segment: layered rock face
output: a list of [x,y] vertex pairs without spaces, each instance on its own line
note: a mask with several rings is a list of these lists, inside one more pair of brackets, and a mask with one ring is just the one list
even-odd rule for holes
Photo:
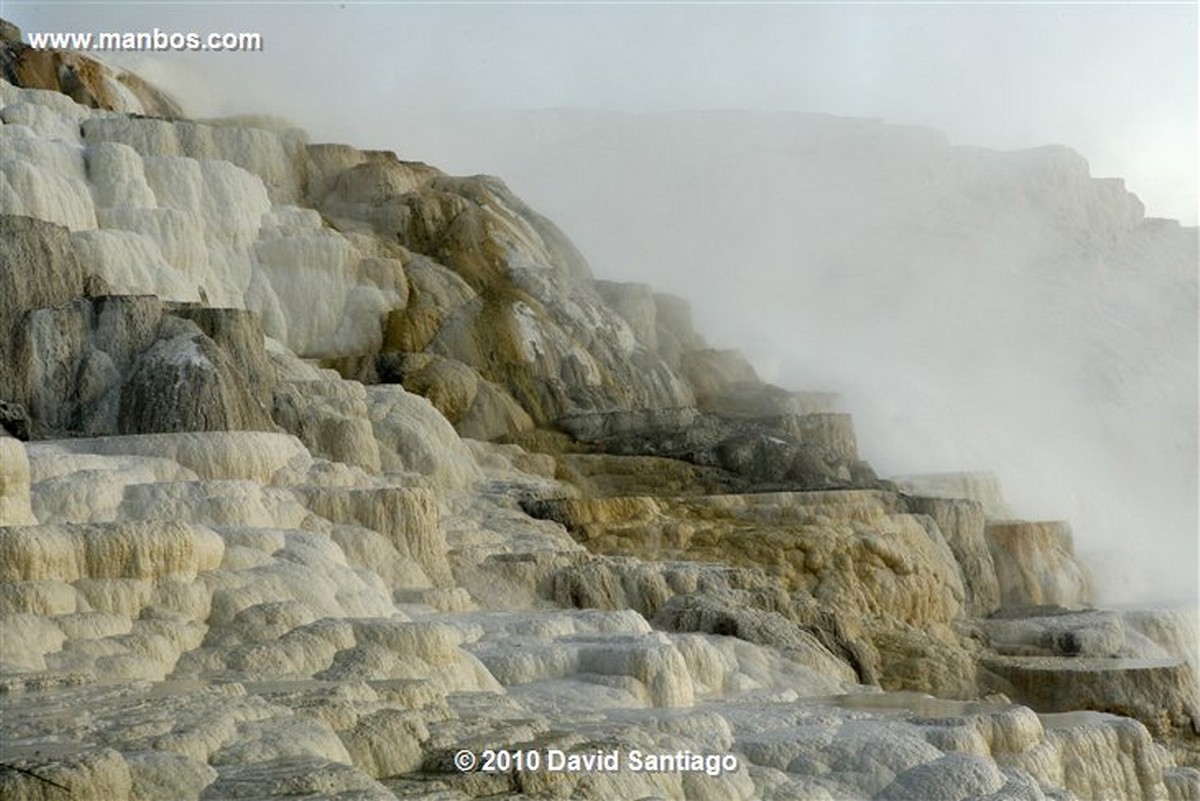
[[[829,393],[796,393],[762,383],[741,356],[709,347],[692,328],[685,304],[641,285],[598,282],[565,236],[491,177],[457,178],[390,154],[308,143],[301,132],[256,120],[201,122],[129,115],[99,92],[68,97],[16,70],[0,88],[0,403],[0,788],[5,798],[190,799],[253,798],[1196,798],[1194,650],[1185,620],[1159,613],[1082,612],[1088,586],[1059,524],[1009,521],[996,488],[975,477],[930,484],[882,482],[859,455],[852,424]],[[455,755],[489,749],[539,754],[539,768],[461,771]],[[619,769],[550,770],[550,753],[618,756]],[[632,753],[697,756],[701,768],[635,768]],[[29,56],[7,44],[4,65]]]

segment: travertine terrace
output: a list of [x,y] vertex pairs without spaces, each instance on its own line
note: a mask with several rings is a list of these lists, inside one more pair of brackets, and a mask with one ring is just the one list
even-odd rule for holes
[[[268,119],[193,121],[145,84],[72,56],[55,69],[79,70],[74,98],[28,63],[0,84],[0,746],[0,796],[10,799],[434,798],[958,799],[1198,799],[1194,617],[1090,610],[1091,589],[1064,522],[1006,520],[998,489],[981,476],[881,480],[857,449],[852,422],[829,392],[794,392],[763,383],[740,355],[711,347],[692,327],[685,302],[642,285],[598,281],[566,236],[492,177],[454,177],[390,153],[308,142],[305,133]],[[487,749],[623,757],[619,770],[460,771],[455,755]],[[658,770],[629,764],[630,754],[729,755],[714,769]],[[6,65],[29,57],[16,42],[4,43]]]

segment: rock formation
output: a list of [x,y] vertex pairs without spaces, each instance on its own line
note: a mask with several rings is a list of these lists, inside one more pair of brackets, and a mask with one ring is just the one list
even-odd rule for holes
[[[1084,611],[1088,584],[1062,524],[1011,521],[995,488],[977,478],[883,481],[859,455],[851,420],[828,393],[795,393],[763,383],[740,355],[712,348],[692,329],[685,303],[638,285],[599,282],[563,233],[490,177],[457,178],[392,154],[310,143],[301,132],[257,119],[189,122],[145,85],[76,54],[33,54],[5,38],[0,65],[0,199],[0,773],[3,797],[124,799],[537,797],[1182,799],[1200,797],[1193,622],[1168,613]],[[622,770],[460,770],[455,755],[487,749],[621,757]],[[716,758],[703,769],[634,769],[632,754]],[[138,108],[114,97],[114,85],[137,87]]]

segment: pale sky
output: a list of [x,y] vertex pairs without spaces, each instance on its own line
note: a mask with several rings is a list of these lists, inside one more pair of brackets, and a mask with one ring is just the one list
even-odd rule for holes
[[260,31],[267,49],[257,54],[153,54],[147,71],[175,89],[194,114],[266,111],[288,117],[320,139],[398,149],[405,108],[575,108],[643,111],[722,108],[815,111],[943,129],[956,144],[1012,149],[1055,143],[1068,145],[1087,157],[1097,177],[1122,177],[1147,206],[1148,214],[1197,223],[1197,4],[1018,3],[963,4],[390,4],[386,3],[92,4],[0,0],[0,14],[28,31],[80,30]]

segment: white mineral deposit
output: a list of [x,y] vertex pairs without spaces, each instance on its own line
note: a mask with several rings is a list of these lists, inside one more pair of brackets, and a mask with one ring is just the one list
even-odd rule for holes
[[[601,281],[564,233],[492,176],[457,177],[390,152],[311,142],[303,131],[268,117],[193,120],[145,80],[80,54],[30,50],[6,22],[0,53],[0,507],[0,796],[6,799],[155,800],[536,798],[1082,800],[1200,799],[1195,612],[1166,608],[1108,609],[1069,520],[1022,518],[994,473],[968,472],[880,478],[833,386],[790,390],[765,382],[741,354],[707,344],[684,301],[638,282]],[[1063,192],[1064,218],[1032,203],[1029,225],[1072,228],[1085,213],[1089,231],[1160,259],[1165,283],[1194,305],[1196,281],[1171,266],[1195,255],[1195,229],[1157,225],[1123,187],[1097,179],[1065,148],[1010,159],[880,123],[825,118],[805,124],[887,142],[898,169],[949,153],[981,197]],[[880,391],[903,365],[889,348]],[[1145,366],[1151,378],[1178,359],[1174,351]]]

